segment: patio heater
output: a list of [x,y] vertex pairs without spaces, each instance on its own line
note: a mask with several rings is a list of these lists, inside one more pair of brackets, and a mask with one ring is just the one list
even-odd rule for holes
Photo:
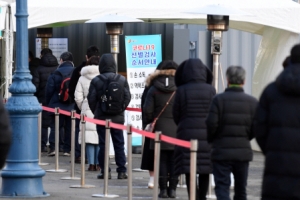
[[144,22],[141,20],[137,19],[126,16],[122,16],[117,14],[110,14],[108,15],[103,15],[87,21],[84,23],[106,23],[106,34],[111,36],[110,37],[110,42],[111,52],[113,55],[115,59],[117,66],[116,72],[117,71],[118,73],[118,63],[119,43],[119,35],[123,35],[123,23],[134,22]]
[[208,5],[188,11],[186,12],[188,13],[199,14],[206,14],[207,16],[207,29],[212,32],[211,43],[211,53],[213,56],[213,73],[214,79],[213,84],[217,92],[218,92],[218,84],[219,74],[218,74],[220,67],[220,56],[222,52],[222,38],[223,32],[228,30],[229,26],[229,16],[234,15],[249,15],[249,14],[245,12],[235,8],[226,6],[221,4],[210,4],[212,5]]

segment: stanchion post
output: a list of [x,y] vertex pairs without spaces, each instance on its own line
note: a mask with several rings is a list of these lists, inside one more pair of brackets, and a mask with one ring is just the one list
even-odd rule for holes
[[132,127],[129,123],[127,126],[127,142],[128,160],[128,164],[127,168],[128,174],[128,200],[132,200],[132,131],[131,129]]
[[85,133],[86,127],[85,114],[81,114],[81,119],[80,117],[81,123],[81,156],[81,185],[73,185],[69,187],[72,188],[92,188],[96,186],[92,185],[86,185],[85,182],[85,149]]
[[161,136],[161,131],[156,131],[155,134],[155,144],[154,161],[154,185],[153,200],[157,200],[158,198],[158,184],[159,172],[160,154]]
[[[103,194],[93,194],[92,197],[99,197],[101,198],[105,197],[110,198],[115,198],[120,196],[118,195],[108,194],[108,184],[109,164],[109,155],[110,137],[110,124],[111,120],[110,119],[106,119],[105,130],[105,148],[104,165],[104,181]],[[100,150],[101,152],[101,149]]]
[[[42,165],[49,165],[49,163],[42,163],[41,160],[41,143],[42,127],[42,110],[38,115],[38,155],[39,163],[37,164]],[[39,105],[42,106],[42,104]]]
[[70,177],[63,177],[60,179],[65,180],[77,180],[81,179],[79,177],[75,177],[75,131],[76,115],[75,117],[76,112],[77,111],[73,110],[71,112],[71,164]]
[[55,169],[49,170],[45,170],[48,172],[65,172],[68,170],[63,169],[59,169],[59,109],[57,106],[55,109]]
[[196,181],[197,163],[197,157],[198,141],[196,140],[191,140],[190,155],[190,192],[190,200],[196,200]]

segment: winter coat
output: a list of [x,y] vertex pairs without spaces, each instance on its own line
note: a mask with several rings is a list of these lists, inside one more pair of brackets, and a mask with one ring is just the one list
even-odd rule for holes
[[[101,102],[101,97],[103,93],[105,82],[98,76],[92,79],[89,90],[88,98],[88,102],[95,119],[105,120],[107,119],[111,119],[111,121],[115,123],[124,124],[124,112],[114,115],[110,115],[103,113],[103,112],[100,107],[97,106],[98,103]],[[116,64],[114,58],[111,54],[103,54],[100,59],[99,64],[99,72],[103,75],[108,78],[113,78],[116,74]],[[123,104],[124,110],[126,109],[131,99],[131,96],[129,86],[127,81],[124,76],[120,75],[119,83],[125,84],[124,85],[124,100]]]
[[2,169],[5,163],[10,147],[12,139],[12,132],[10,124],[9,116],[3,104],[3,100],[1,96],[0,98],[0,119],[1,117],[0,124],[0,165],[0,169]]
[[36,88],[36,91],[34,95],[37,97],[39,102],[43,104],[41,105],[46,105],[45,95],[46,87],[47,82],[50,75],[52,73],[57,69],[58,65],[57,58],[53,55],[49,53],[41,57],[40,64],[33,73],[32,75],[33,77],[32,81]]
[[[83,61],[80,65],[75,68],[74,69],[72,73],[72,75],[70,79],[69,86],[69,96],[73,99],[75,99],[75,95],[74,97],[76,87],[79,79],[81,75],[80,73],[82,68],[86,66],[86,61]],[[74,104],[74,108],[78,114],[81,112],[76,103]]]
[[300,194],[299,190],[300,186],[300,172],[299,168],[300,164],[300,144],[299,146],[300,137],[300,64],[293,64],[284,69],[284,71],[277,77],[276,81],[268,85],[264,90],[260,98],[254,122],[254,130],[256,139],[265,157],[265,165],[262,189],[262,200],[287,199],[300,199]]
[[63,76],[56,71],[60,71],[63,75],[71,74],[74,68],[73,63],[68,61],[66,61],[59,65],[57,69],[49,76],[46,87],[46,96],[45,94],[46,100],[46,105],[49,107],[53,108],[58,107],[63,110],[70,111],[74,108],[74,103],[67,104],[59,102],[59,95],[61,84],[63,80]]
[[244,93],[243,87],[230,87],[225,90],[225,92],[214,97],[210,109],[206,122],[208,134],[207,139],[209,143],[212,143],[212,154],[211,156],[213,161],[251,161],[253,158],[253,153],[250,145],[250,141],[254,136],[252,125],[253,120],[257,105],[257,100],[253,97]]
[[[165,106],[167,102],[170,98],[173,93],[176,89],[174,78],[176,70],[174,69],[170,69],[166,70],[157,70],[147,78],[146,85],[147,88],[150,84],[152,78],[153,85],[149,89],[143,106],[143,110],[145,118],[145,121],[147,124],[152,122],[159,114]],[[172,112],[172,108],[174,100],[174,96],[169,103],[156,122],[154,131],[161,131],[163,135],[176,138],[176,131],[177,127],[173,119]],[[161,142],[161,150],[173,150],[175,145],[166,142]],[[152,139],[150,142],[150,148],[154,150],[154,142]]]
[[[177,130],[177,138],[183,140],[189,141],[192,139],[198,139],[197,164],[197,174],[207,174],[211,172],[211,165],[210,154],[211,148],[207,141],[207,133],[205,121],[209,111],[210,104],[216,92],[212,85],[210,85],[212,79],[212,75],[209,69],[198,59],[190,59],[183,62],[178,68],[175,77],[175,81],[177,88],[173,108],[173,117],[176,124],[178,125]],[[178,146],[175,146],[175,173],[178,174],[190,173],[190,149]]]
[[28,63],[29,65],[29,70],[32,76],[34,72],[36,70],[40,64],[40,59],[36,57],[32,58],[32,60]]
[[[75,101],[78,107],[81,111],[81,114],[85,114],[88,118],[94,118],[94,116],[89,107],[87,98],[89,89],[90,83],[93,78],[99,74],[98,66],[96,65],[90,65],[82,68],[81,72],[81,76],[78,81],[75,91],[74,95],[75,97]],[[90,122],[86,122],[85,138],[85,142],[88,143],[94,144],[98,144],[98,136],[96,128],[96,124]],[[78,139],[80,145],[81,143],[81,134],[82,134],[81,130],[81,126],[80,127],[79,137]]]

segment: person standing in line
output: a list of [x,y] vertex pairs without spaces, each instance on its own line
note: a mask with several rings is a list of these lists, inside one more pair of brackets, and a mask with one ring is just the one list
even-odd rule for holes
[[[99,74],[98,64],[99,64],[99,56],[93,56],[88,59],[85,67],[82,68],[80,72],[81,76],[78,81],[75,92],[75,101],[78,107],[81,111],[81,114],[85,114],[89,118],[94,118],[94,116],[90,109],[87,98],[89,90],[90,83],[93,78]],[[82,144],[81,140],[82,134],[80,125],[79,140],[79,144],[86,145],[86,148],[88,163],[89,164],[88,171],[99,171],[100,169],[98,162],[98,155],[99,149],[98,140],[98,136],[96,128],[96,124],[90,122],[86,122],[85,139],[85,144]]]
[[[150,87],[146,97],[145,102],[143,106],[143,113],[145,117],[145,121],[147,124],[152,122],[158,117],[153,131],[160,131],[167,136],[176,138],[176,131],[177,127],[173,120],[172,111],[172,107],[174,99],[173,97],[175,93],[176,89],[174,78],[176,70],[178,66],[174,61],[168,60],[163,60],[160,65],[160,69],[151,74],[147,79],[147,83],[153,83],[152,86],[147,84],[148,87]],[[159,186],[160,190],[159,197],[162,198],[176,198],[176,191],[178,180],[178,175],[174,175],[174,145],[165,142],[161,142],[160,162],[159,171]],[[150,142],[150,149],[154,151],[154,142],[152,139]]]
[[263,176],[261,199],[264,200],[285,200],[300,199],[300,194],[299,190],[300,186],[300,172],[299,168],[300,164],[300,147],[299,143],[300,139],[300,56],[300,44],[295,44],[291,50],[289,64],[279,75],[274,82],[270,83],[263,91],[260,97],[254,120],[254,131],[256,140],[262,151],[265,157],[265,164]]
[[0,169],[2,169],[4,167],[7,156],[8,155],[12,140],[12,132],[11,128],[10,119],[7,111],[4,106],[2,97],[0,97],[0,131]]
[[[61,87],[61,84],[63,80],[63,76],[67,76],[71,75],[74,67],[73,60],[73,56],[71,52],[63,52],[60,57],[60,64],[56,70],[49,76],[46,86],[45,97],[46,101],[46,105],[52,108],[58,107],[63,110],[71,112],[74,107],[74,103],[69,102],[67,103],[62,103],[59,99],[59,95]],[[63,150],[64,156],[70,156],[71,144],[71,117],[61,114],[59,116],[59,128],[64,130],[64,143]],[[50,150],[48,156],[55,156],[55,115],[50,115],[52,116],[50,136],[49,135]]]
[[34,56],[34,55],[30,50],[29,52],[29,57],[28,61],[30,74],[33,75],[34,71],[37,69],[40,64],[40,59]]
[[[94,115],[94,118],[102,120],[111,119],[112,123],[124,124],[124,112],[128,105],[131,99],[130,89],[127,81],[125,77],[121,75],[116,73],[116,63],[114,58],[112,54],[103,54],[100,59],[99,64],[99,69],[100,75],[96,76],[91,82],[89,90],[88,101],[90,108]],[[115,153],[115,159],[117,167],[118,179],[127,179],[126,171],[127,171],[126,165],[125,146],[123,131],[118,129],[111,128],[111,137]],[[116,114],[107,114],[109,108],[104,109],[102,102],[106,102],[111,98],[106,96],[105,90],[107,90],[108,82],[114,81],[114,84],[120,86],[121,88],[116,90],[117,93],[122,95],[119,101],[113,98],[114,102],[113,106],[115,109],[115,106],[122,109]],[[100,150],[98,160],[99,158],[99,164],[101,169],[101,173],[96,177],[99,179],[104,179],[104,168],[105,130],[105,126],[97,125],[97,130],[99,138],[99,144]],[[108,176],[110,180],[111,179],[110,167]]]
[[[208,114],[210,104],[216,93],[215,88],[211,85],[212,81],[212,72],[204,65],[200,59],[196,58],[197,59],[188,59],[181,63],[178,68],[175,75],[175,83],[177,87],[173,109],[173,116],[174,120],[177,125],[177,138],[183,140],[189,141],[192,139],[198,139],[197,164],[198,184],[196,194],[197,200],[205,200],[209,184],[209,174],[211,173],[212,169],[210,157],[210,152],[211,148],[207,141],[207,131],[205,121]],[[179,175],[185,173],[188,195],[190,188],[190,150],[186,148],[178,146],[175,146],[175,173]]]
[[245,82],[245,78],[246,74],[244,69],[239,66],[232,66],[227,69],[226,74],[228,86],[224,92],[215,96],[212,102],[206,122],[208,135],[207,137],[207,141],[212,144],[212,153],[211,158],[213,162],[213,172],[215,184],[215,192],[217,199],[230,200],[230,186],[231,182],[230,178],[230,174],[233,173],[234,179],[234,200],[247,200],[247,192],[246,190],[248,174],[249,163],[253,158],[253,153],[251,148],[250,141],[254,137],[253,126],[253,120],[258,101],[253,97],[244,93],[243,86]]
[[[52,73],[57,69],[58,65],[57,58],[52,54],[52,50],[48,48],[44,48],[41,52],[40,54],[41,54],[40,64],[37,68],[33,73],[32,75],[33,77],[32,81],[36,88],[36,91],[34,95],[38,98],[39,103],[43,104],[42,105],[42,106],[46,106],[45,92],[48,78],[50,75]],[[48,112],[43,110],[42,113],[42,118],[41,145],[41,151],[44,152],[48,152],[47,144],[48,142],[48,128],[50,127],[51,121],[51,113]]]
[[[145,136],[143,147],[141,163],[141,169],[144,170],[148,170],[150,176],[148,184],[148,188],[152,189],[154,186],[154,150],[152,149],[150,149],[150,141],[153,140]],[[142,128],[145,129],[146,125],[147,125],[145,117],[145,113],[143,112],[143,108],[147,94],[150,88],[153,84],[153,76],[150,74],[146,79],[145,89],[144,89],[141,100],[142,120]],[[156,69],[157,70],[159,70],[161,68],[162,62],[160,62]]]
[[[69,88],[69,96],[73,99],[75,99],[74,93],[79,79],[81,75],[80,72],[83,67],[86,66],[86,63],[88,59],[92,57],[92,56],[96,56],[99,57],[100,55],[98,46],[92,45],[87,48],[85,58],[86,60],[85,60],[78,66],[73,70],[72,75],[70,79]],[[76,117],[75,132],[75,163],[81,163],[81,148],[79,143],[78,142],[79,133],[80,119],[77,119]],[[80,109],[78,108],[77,104],[74,104],[74,110],[76,110],[76,113],[79,114],[81,113]]]

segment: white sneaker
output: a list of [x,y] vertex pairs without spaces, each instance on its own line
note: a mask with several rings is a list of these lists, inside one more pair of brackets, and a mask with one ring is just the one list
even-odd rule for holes
[[154,187],[154,177],[151,176],[148,183],[148,188],[153,189]]
[[70,156],[70,153],[66,152],[64,152],[63,155],[66,156]]
[[50,151],[48,154],[48,156],[55,156],[55,151]]

